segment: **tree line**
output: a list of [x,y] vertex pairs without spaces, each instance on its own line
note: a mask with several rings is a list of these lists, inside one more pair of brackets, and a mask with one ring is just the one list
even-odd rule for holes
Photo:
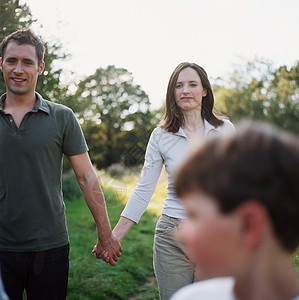
[[[134,84],[133,75],[128,70],[111,65],[105,68],[99,67],[93,74],[82,79],[76,86],[75,90],[71,92],[69,85],[60,83],[63,69],[55,67],[57,63],[69,56],[58,41],[44,41],[46,49],[45,58],[45,70],[39,78],[36,90],[46,99],[69,106],[76,114],[80,122],[89,146],[91,159],[99,169],[108,167],[114,163],[121,162],[128,166],[140,165],[143,161],[144,152],[150,133],[159,122],[163,114],[164,108],[164,102],[159,110],[150,110],[150,99],[140,85]],[[299,135],[299,60],[291,66],[281,66],[275,67],[271,62],[255,59],[252,61],[243,63],[234,68],[228,79],[218,78],[213,82],[215,97],[216,108],[221,114],[226,115],[234,122],[244,118],[249,118],[268,121]],[[19,0],[0,0],[1,5],[0,14],[0,40],[16,30],[23,28],[29,28],[35,21],[27,4],[20,4]],[[1,72],[0,95],[6,91]]]

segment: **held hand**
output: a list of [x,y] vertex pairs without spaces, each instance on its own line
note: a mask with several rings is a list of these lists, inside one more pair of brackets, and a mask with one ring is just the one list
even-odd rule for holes
[[97,258],[101,259],[107,263],[107,264],[111,264],[113,266],[115,265],[121,255],[122,249],[120,242],[112,233],[111,236],[105,240],[99,241],[97,243],[91,253],[95,253]]

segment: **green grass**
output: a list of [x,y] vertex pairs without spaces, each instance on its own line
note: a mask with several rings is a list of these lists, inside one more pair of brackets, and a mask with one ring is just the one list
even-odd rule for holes
[[[142,300],[159,299],[157,285],[153,274],[152,257],[152,250],[155,224],[161,209],[165,195],[166,181],[165,175],[162,171],[161,179],[158,185],[151,204],[138,225],[134,225],[122,242],[123,252],[119,262],[114,267],[108,266],[100,260],[97,260],[91,251],[96,241],[96,227],[90,212],[83,198],[72,201],[66,201],[67,211],[67,217],[71,247],[70,254],[70,265],[68,295],[69,300],[127,299]],[[113,228],[118,220],[121,212],[128,198],[135,186],[138,176],[133,175],[118,179],[108,178],[104,173],[106,183],[104,191],[111,225]],[[294,254],[294,262],[296,269],[299,275],[299,248]]]
[[296,252],[294,254],[294,262],[296,270],[299,276],[299,247]]
[[[114,267],[108,266],[103,262],[95,258],[91,251],[96,241],[96,228],[92,217],[83,199],[66,202],[67,210],[67,216],[71,248],[70,253],[70,266],[68,292],[68,299],[74,300],[93,299],[130,299],[130,297],[138,295],[135,299],[158,299],[158,294],[156,282],[152,280],[153,276],[152,257],[152,249],[155,223],[157,219],[156,215],[150,212],[145,213],[139,225],[133,227],[122,242],[123,252],[119,262]],[[108,209],[109,216],[112,227],[116,224],[124,205],[119,200],[116,190],[108,189],[104,191]],[[146,284],[151,280],[153,284]]]

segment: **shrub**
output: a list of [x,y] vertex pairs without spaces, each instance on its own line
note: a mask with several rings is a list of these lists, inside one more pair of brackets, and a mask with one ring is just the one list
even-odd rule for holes
[[111,169],[110,168],[109,173],[112,178],[121,178],[125,175],[125,171],[120,169]]

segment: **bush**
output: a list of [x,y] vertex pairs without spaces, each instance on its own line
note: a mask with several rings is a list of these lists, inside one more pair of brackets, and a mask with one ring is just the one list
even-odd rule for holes
[[112,164],[107,170],[108,174],[113,178],[118,179],[122,178],[125,174],[125,170],[121,163],[114,163],[116,164]]
[[77,181],[75,175],[71,174],[63,174],[62,177],[62,186],[63,196],[65,200],[74,200],[82,196],[82,193]]
[[125,175],[125,171],[124,170],[116,169],[111,169],[109,172],[110,176],[113,178],[121,178]]

